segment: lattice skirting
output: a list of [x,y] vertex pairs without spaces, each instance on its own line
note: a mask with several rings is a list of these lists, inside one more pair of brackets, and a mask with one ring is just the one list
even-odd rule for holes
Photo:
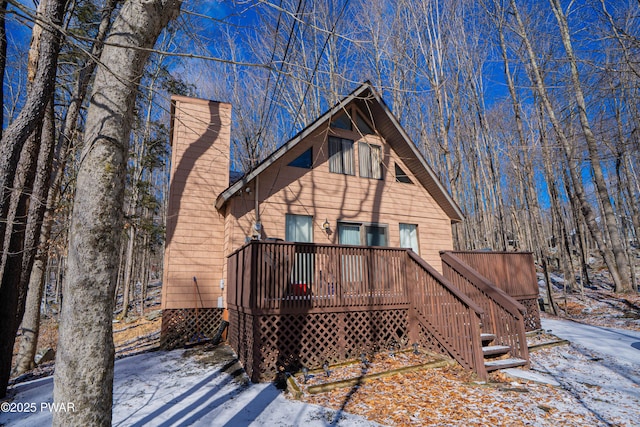
[[274,380],[279,371],[297,372],[302,366],[313,368],[320,367],[325,361],[332,364],[360,357],[361,352],[372,353],[391,348],[401,349],[409,346],[408,329],[408,310],[388,310],[336,313],[293,314],[285,315],[250,315],[230,309],[230,327],[228,339],[231,346],[235,349],[249,376],[255,382]]
[[223,309],[217,308],[200,308],[196,316],[196,310],[192,308],[185,309],[167,309],[163,310],[162,315],[161,340],[160,344],[161,348],[168,350],[183,346],[199,334],[211,339],[216,334],[223,318]]
[[229,310],[229,328],[227,338],[229,345],[236,351],[238,358],[242,363],[247,373],[255,383],[259,381],[259,376],[254,377],[254,373],[260,373],[255,369],[254,362],[254,352],[256,340],[254,340],[253,325],[254,316],[243,313],[233,310]]
[[540,314],[538,302],[538,298],[533,298],[531,299],[525,299],[517,300],[525,307],[527,311],[524,319],[525,329],[527,332],[537,330],[541,328]]

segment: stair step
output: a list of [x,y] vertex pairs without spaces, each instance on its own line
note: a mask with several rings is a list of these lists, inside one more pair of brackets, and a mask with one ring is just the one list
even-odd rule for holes
[[482,333],[481,335],[481,339],[483,343],[486,342],[490,342],[496,339],[496,335],[494,334]]
[[511,350],[511,347],[502,345],[494,345],[492,346],[486,346],[482,347],[483,353],[484,356],[488,356],[503,355],[507,353]]
[[486,362],[485,363],[486,371],[490,372],[495,370],[504,369],[526,365],[527,361],[523,359],[515,358],[511,358],[507,359],[504,359]]

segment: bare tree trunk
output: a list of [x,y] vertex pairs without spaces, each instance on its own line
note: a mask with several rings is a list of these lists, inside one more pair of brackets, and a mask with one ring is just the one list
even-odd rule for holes
[[[533,81],[560,144],[568,158],[572,158],[572,151],[573,147],[571,143],[568,139],[557,117],[549,96],[541,74],[536,55],[529,39],[523,22],[514,0],[510,0],[511,8],[517,23],[520,36],[524,42],[533,76]],[[607,245],[600,229],[597,223],[593,209],[586,197],[582,181],[582,177],[576,167],[569,165],[569,171],[575,195],[579,202],[586,224],[602,255],[609,270],[616,281],[616,286],[622,285],[613,252]]]
[[56,278],[55,295],[54,302],[58,307],[57,312],[59,317],[61,299],[62,287],[62,270],[63,272],[62,265],[62,257],[59,255],[56,260],[57,261],[56,266]]
[[[39,280],[30,290],[30,275],[34,261],[41,243],[39,239],[47,198],[55,145],[55,129],[53,105],[53,96],[48,107],[43,126],[39,153],[37,161],[37,172],[31,193],[23,246],[18,288],[27,290],[26,302],[18,305],[20,315],[28,308],[28,315],[26,320],[21,315],[23,332],[23,337],[21,345],[22,361],[19,356],[17,363],[29,369],[35,353],[35,345],[40,318],[40,303],[42,299],[42,285]],[[16,374],[24,371],[16,370]]]
[[147,295],[147,291],[149,282],[150,256],[149,241],[149,235],[145,234],[143,238],[142,248],[143,252],[142,261],[140,264],[139,274],[141,279],[141,283],[140,298],[141,302],[140,309],[140,315],[144,317],[145,309],[145,303]]
[[124,4],[112,26],[111,32],[100,59],[100,64],[108,64],[108,69],[101,65],[96,73],[91,101],[86,119],[84,144],[78,176],[70,236],[68,272],[65,284],[54,385],[54,403],[75,402],[75,412],[54,412],[53,422],[54,426],[109,426],[111,421],[114,351],[112,324],[114,292],[123,216],[124,184],[128,146],[138,84],[149,53],[145,49],[152,48],[160,32],[179,12],[180,2],[175,0],[131,0]]
[[[18,353],[12,375],[19,375],[33,368],[33,363],[37,348],[40,323],[40,310],[49,264],[48,247],[53,221],[53,213],[57,200],[63,171],[59,168],[55,175],[54,181],[49,188],[46,205],[46,209],[43,215],[39,241],[31,272],[28,278],[28,287],[24,313],[22,321],[22,336]],[[55,135],[51,135],[52,141]]]
[[[3,220],[7,218],[9,207],[9,199],[12,179],[15,175],[19,157],[23,146],[27,139],[33,132],[37,124],[41,123],[49,97],[53,90],[55,81],[57,62],[61,39],[60,33],[53,27],[47,24],[34,26],[34,37],[38,32],[38,52],[36,69],[32,70],[33,78],[23,107],[18,116],[4,132],[0,144],[2,148],[0,152],[0,247],[3,247],[4,232],[6,224]],[[43,22],[49,22],[56,26],[61,25],[66,3],[64,0],[47,0],[40,3],[38,15]],[[2,391],[0,386],[0,395]]]
[[[60,48],[61,34],[47,23],[44,27],[34,26],[34,36],[38,33],[38,40],[34,43],[37,47],[37,64],[33,71],[33,80],[30,84],[24,105],[15,121],[6,129],[0,142],[0,214],[0,247],[5,248],[5,235],[11,225],[9,219],[11,201],[12,179],[16,174],[20,154],[26,141],[41,124],[55,81],[58,53]],[[19,284],[22,279],[20,270],[9,275],[2,271],[3,280],[0,286],[0,324],[4,325],[0,333],[0,398],[5,396],[10,372],[12,355],[16,332],[22,317],[26,295],[26,289],[19,289]],[[61,25],[66,2],[62,0],[46,0],[39,5],[38,16],[46,22]],[[22,264],[22,260],[16,260],[15,265]],[[36,155],[38,151],[36,147],[32,152]],[[11,280],[5,281],[5,277]]]
[[5,20],[8,1],[6,0],[2,0],[0,3],[0,84],[0,108],[0,112],[3,113],[0,117],[0,141],[2,138],[2,133],[4,129],[4,78],[6,64],[7,42],[7,38]]
[[[549,274],[547,262],[549,253],[545,239],[538,201],[535,191],[533,175],[533,167],[529,158],[527,158],[524,174],[525,187],[524,192],[528,207],[527,211],[529,216],[529,226],[533,235],[532,241],[534,245],[533,249],[537,256],[540,264],[543,270],[543,274],[549,305],[553,314],[557,315],[556,305],[552,293],[552,285]],[[494,16],[494,23],[498,26],[500,46],[504,63],[504,68],[512,103],[519,141],[522,148],[530,146],[528,145],[525,137],[521,106],[518,98],[510,68],[506,42],[504,37],[503,24],[504,21],[498,16]]]
[[127,233],[128,239],[125,259],[124,264],[123,294],[122,311],[120,317],[123,319],[127,317],[131,300],[131,287],[133,266],[135,235],[135,227],[130,223]]
[[32,173],[36,166],[37,161],[33,153],[37,150],[40,137],[39,131],[33,134],[24,145],[16,176],[13,183],[13,190],[10,199],[9,210],[10,214],[7,218],[8,225],[5,230],[6,235],[4,241],[0,271],[0,289],[3,297],[0,301],[1,314],[3,318],[2,327],[0,334],[2,364],[0,368],[3,389],[2,393],[6,392],[6,382],[8,382],[15,338],[24,310],[24,303],[26,296],[26,288],[19,287],[20,281],[23,252],[27,225],[26,220],[27,212],[29,208],[28,201],[33,183]]
[[116,282],[114,289],[113,299],[114,301],[114,310],[117,310],[117,304],[118,300],[119,292],[123,285],[123,280],[124,258],[124,253],[125,249],[122,245],[119,250],[117,275]]
[[20,375],[34,368],[34,359],[36,352],[39,333],[41,309],[45,279],[44,274],[33,274],[34,272],[45,273],[41,265],[43,262],[43,253],[46,253],[46,242],[41,242],[34,263],[34,269],[30,277],[25,306],[25,310],[20,328],[22,332],[21,336],[20,345],[12,372],[12,376]]
[[[45,272],[48,261],[48,251],[47,247],[51,232],[53,220],[53,211],[56,206],[67,157],[66,153],[75,133],[81,104],[85,97],[89,81],[95,67],[95,62],[91,58],[78,74],[73,96],[66,115],[64,127],[58,142],[57,150],[61,155],[52,183],[48,188],[47,194],[36,195],[35,197],[48,198],[41,229],[38,248],[28,280],[28,288],[24,314],[22,322],[22,336],[19,352],[16,358],[16,362],[12,375],[19,375],[32,368],[38,340],[40,319],[40,309],[45,282]],[[110,0],[103,10],[102,19],[92,50],[92,56],[97,56],[102,50],[102,43],[109,25],[111,14],[115,6],[115,0]],[[53,110],[51,112],[49,137],[52,145],[55,137],[53,118]],[[52,161],[49,161],[46,168],[42,169],[42,174],[50,175]]]
[[591,127],[587,114],[586,105],[579,77],[577,65],[572,45],[566,17],[558,0],[549,0],[558,24],[570,67],[571,73],[571,78],[575,94],[575,99],[578,109],[579,117],[584,137],[586,141],[598,196],[603,209],[603,215],[606,228],[610,237],[610,244],[615,260],[615,265],[609,267],[617,292],[628,292],[632,290],[630,279],[629,266],[616,222],[615,214],[606,184],[598,150],[598,143]]

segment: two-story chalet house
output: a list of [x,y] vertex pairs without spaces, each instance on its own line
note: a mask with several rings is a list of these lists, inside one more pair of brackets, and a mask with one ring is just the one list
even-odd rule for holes
[[[176,96],[172,97],[171,114],[172,162],[162,299],[164,344],[169,347],[181,344],[196,332],[211,335],[230,311],[230,339],[244,364],[257,372],[258,366],[272,367],[288,358],[314,364],[323,359],[337,360],[353,354],[358,346],[368,348],[390,340],[408,345],[409,341],[435,342],[432,347],[449,354],[457,352],[435,332],[434,338],[425,338],[435,321],[427,321],[424,330],[405,333],[413,317],[408,301],[393,303],[395,330],[390,333],[383,295],[389,296],[418,282],[418,272],[408,279],[406,264],[426,264],[436,283],[451,267],[442,263],[441,251],[452,251],[452,224],[462,220],[463,214],[384,102],[369,84],[365,83],[261,162],[257,167],[243,176],[230,179],[230,130],[232,110],[229,104]],[[370,337],[363,341],[325,338],[320,346],[325,354],[308,358],[300,355],[305,346],[296,339],[282,347],[283,335],[322,334],[309,329],[308,323],[344,322],[356,313],[376,311],[380,314],[373,328],[379,328],[384,338]],[[382,252],[356,252],[360,248],[409,248],[393,254],[394,261],[381,261],[373,267],[368,261]],[[288,327],[280,330],[282,322],[254,317],[285,315],[285,301],[294,296],[306,303],[292,308]],[[268,350],[260,339],[246,338],[258,329],[263,328],[275,350]],[[252,265],[245,254],[238,265],[239,248],[255,247]],[[368,302],[349,303],[345,295],[368,295]],[[482,316],[480,305],[465,300],[476,315]],[[383,286],[375,281],[390,274]],[[343,313],[327,320],[327,312]],[[336,349],[346,345],[354,348],[345,352]],[[405,261],[406,252],[418,261]],[[259,291],[262,286],[272,286],[273,290]],[[455,293],[460,289],[448,283]]]

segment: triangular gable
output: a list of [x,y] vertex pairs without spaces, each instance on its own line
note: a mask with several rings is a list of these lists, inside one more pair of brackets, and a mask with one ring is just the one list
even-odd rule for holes
[[463,220],[463,214],[458,206],[448,193],[420,152],[381,98],[372,87],[367,81],[358,88],[275,151],[241,179],[222,192],[216,200],[216,208],[220,209],[230,198],[290,150],[353,102],[362,112],[369,112],[375,123],[376,130],[397,154],[403,158],[404,163],[427,191],[432,195],[434,199],[449,217],[452,222],[457,222]]

